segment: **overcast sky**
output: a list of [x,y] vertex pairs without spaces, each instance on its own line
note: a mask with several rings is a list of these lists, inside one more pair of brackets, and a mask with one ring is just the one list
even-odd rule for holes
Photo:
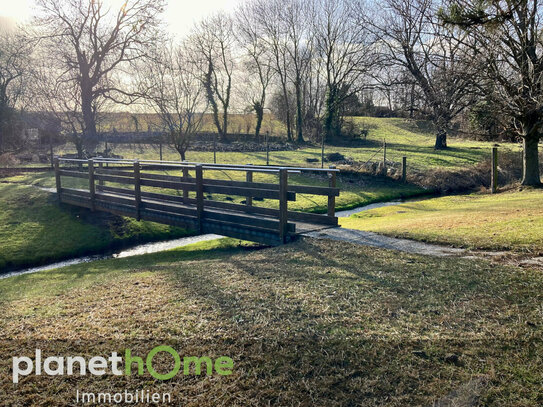
[[[217,10],[223,9],[230,10],[239,4],[244,0],[169,0],[168,4],[164,17],[172,34],[183,35],[189,32],[195,22]],[[22,22],[29,19],[32,12],[34,0],[0,0],[0,24],[6,24],[6,17],[13,21]],[[122,4],[122,0],[102,0],[107,4],[117,5]]]

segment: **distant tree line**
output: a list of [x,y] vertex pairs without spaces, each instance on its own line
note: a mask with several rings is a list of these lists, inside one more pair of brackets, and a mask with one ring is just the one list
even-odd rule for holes
[[285,125],[287,141],[302,143],[308,140],[332,141],[346,135],[345,117],[362,114],[381,116],[399,115],[430,120],[435,130],[435,149],[448,148],[448,136],[459,118],[468,119],[475,130],[491,137],[505,134],[522,139],[524,154],[523,185],[540,185],[538,146],[543,122],[543,31],[541,6],[537,0],[386,0],[377,3],[369,0],[249,0],[230,12],[218,12],[197,23],[187,37],[175,40],[167,37],[161,16],[165,8],[164,0],[127,0],[118,10],[99,0],[36,0],[36,15],[32,25],[0,38],[0,152],[14,149],[18,127],[15,113],[27,108],[53,115],[75,144],[81,157],[96,150],[95,136],[104,113],[121,109],[153,111],[159,116],[165,132],[183,160],[192,139],[201,130],[204,114],[211,115],[219,138],[227,141],[231,113],[252,112],[256,117],[255,134],[260,134],[265,113],[270,111]]

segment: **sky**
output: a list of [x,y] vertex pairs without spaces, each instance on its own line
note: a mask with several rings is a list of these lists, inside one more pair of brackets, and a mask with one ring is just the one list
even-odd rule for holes
[[[232,10],[244,0],[167,0],[168,4],[163,17],[168,26],[171,33],[178,36],[182,36],[189,33],[194,23],[218,10]],[[0,0],[0,24],[5,24],[28,21],[32,13],[34,0]],[[122,0],[102,0],[107,4],[117,5],[122,4]]]

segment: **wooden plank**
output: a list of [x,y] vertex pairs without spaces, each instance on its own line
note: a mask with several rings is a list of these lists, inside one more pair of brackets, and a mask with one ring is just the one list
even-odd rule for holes
[[128,189],[115,187],[107,186],[98,186],[97,188],[99,191],[113,193],[119,194],[123,195],[134,196],[134,191]]
[[144,179],[141,179],[141,185],[144,186],[156,187],[160,188],[180,190],[195,191],[197,186],[193,183],[180,182],[164,181]]
[[60,197],[62,189],[61,185],[60,166],[60,162],[58,157],[55,157],[54,160],[55,177],[56,181],[57,197],[60,202]]
[[120,196],[110,195],[98,193],[97,195],[96,193],[96,202],[100,201],[104,202],[115,203],[125,205],[134,208],[134,199],[126,196]]
[[96,176],[95,174],[95,179],[100,180],[117,183],[134,185],[134,179],[129,177],[125,177],[110,175],[101,174],[97,174]]
[[[335,217],[335,197],[333,196],[328,196],[328,217]],[[336,186],[336,172],[333,172],[333,171],[328,173],[329,181],[329,187],[331,188],[335,188]],[[335,169],[335,166],[330,166],[330,169],[333,170]]]
[[[269,219],[246,216],[239,214],[224,212],[211,211],[206,209],[204,212],[204,218],[207,219],[222,221],[230,223],[253,227],[257,227],[270,230],[271,231],[277,231],[279,225],[279,221],[275,219]],[[287,225],[287,231],[291,232],[295,232],[295,224],[291,223]]]
[[89,187],[90,197],[91,211],[95,211],[95,193],[96,195],[95,188],[94,167],[94,163],[92,159],[88,159],[88,171]]
[[[184,179],[188,179],[189,177],[189,172],[188,168],[183,168],[182,173],[183,171],[183,177]],[[187,189],[183,189],[183,197],[185,200],[188,199],[189,195],[189,191]]]
[[195,183],[195,180],[193,178],[177,176],[159,174],[141,173],[141,178],[144,179],[158,180],[176,182],[191,183]]
[[[250,188],[246,188],[229,186],[225,186],[209,185],[206,180],[203,187],[205,193],[215,193],[229,195],[247,196],[251,196],[254,198],[270,199],[279,200],[280,195],[278,190],[273,190]],[[296,201],[296,194],[292,192],[287,192],[286,199],[290,201]]]
[[133,165],[134,167],[134,194],[135,202],[136,218],[138,221],[142,218],[140,216],[141,202],[141,198],[140,169],[140,165],[138,161],[135,161]]
[[[253,180],[253,172],[249,170],[246,173],[246,180],[248,184],[252,184]],[[246,199],[246,205],[248,206],[252,206],[253,202],[253,197],[251,196],[247,196]]]
[[253,241],[272,246],[280,245],[282,243],[279,239],[277,232],[264,229],[244,227],[240,227],[235,224],[228,224],[228,223],[211,220],[205,220],[203,227],[203,233],[214,233],[244,240]]
[[102,162],[98,163],[102,165],[102,167],[96,173],[96,174],[107,175],[111,175],[127,177],[132,177],[133,173],[130,171],[122,171],[109,168],[103,168],[103,164]]
[[148,209],[157,210],[174,214],[185,215],[195,217],[197,216],[197,212],[196,208],[184,207],[180,206],[170,205],[163,203],[146,201],[142,201],[142,209]]
[[[270,183],[247,182],[228,180],[216,180],[206,179],[204,183],[208,185],[233,187],[250,188],[258,189],[279,190],[279,185]],[[289,192],[298,193],[327,196],[339,196],[340,191],[339,188],[334,188],[319,186],[295,185],[289,184],[288,188]]]
[[79,178],[88,179],[88,174],[87,172],[77,171],[63,170],[59,170],[59,175],[62,176],[72,177]]
[[202,165],[197,165],[195,170],[196,172],[196,202],[197,212],[198,226],[198,230],[201,234],[202,230],[202,225],[204,206],[204,195],[203,174],[203,170]]
[[168,213],[161,212],[148,209],[142,209],[141,213],[142,219],[159,223],[167,224],[193,230],[196,230],[198,223],[196,218],[192,218],[185,216],[180,216]]
[[287,169],[281,168],[279,174],[279,183],[280,187],[279,194],[279,238],[282,243],[286,243],[287,232],[288,216],[288,174]]
[[325,214],[317,214],[300,212],[292,211],[288,211],[288,216],[289,220],[322,225],[336,226],[338,225],[338,221],[337,217],[330,217]]
[[[99,162],[98,165],[99,169],[98,167],[98,172],[103,171],[103,162]],[[104,181],[103,180],[99,180],[98,183],[99,186],[103,186],[104,185]]]

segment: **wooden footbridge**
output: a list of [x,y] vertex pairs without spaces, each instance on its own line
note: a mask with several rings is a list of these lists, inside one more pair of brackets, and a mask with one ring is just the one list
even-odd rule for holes
[[[333,167],[327,169],[242,165],[210,164],[182,162],[123,160],[98,158],[86,160],[55,158],[56,187],[60,202],[88,208],[93,211],[104,211],[119,215],[187,228],[202,233],[213,233],[271,245],[277,245],[289,242],[301,233],[337,226],[338,222],[335,212],[335,197],[339,196],[339,190],[336,186],[336,175],[338,170]],[[307,213],[289,210],[288,201],[295,201],[298,194],[326,196],[328,203],[327,214]],[[300,185],[300,175],[312,174],[327,175],[326,186]],[[85,188],[67,188],[62,184],[65,177],[88,180],[84,182],[71,180],[69,185],[85,185]],[[254,182],[253,177],[267,173],[266,182]],[[231,195],[246,198],[240,203],[234,203]],[[289,182],[289,176],[297,176],[296,184]],[[265,201],[267,206],[257,206],[256,202]]]

